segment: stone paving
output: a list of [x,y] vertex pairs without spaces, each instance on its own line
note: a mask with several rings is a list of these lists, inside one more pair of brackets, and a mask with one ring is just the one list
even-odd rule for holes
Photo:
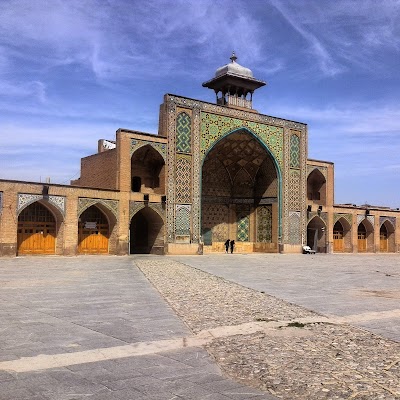
[[368,254],[358,255],[352,254],[336,255],[316,254],[318,255],[260,254],[218,254],[216,255],[205,255],[201,257],[174,256],[173,259],[256,290],[261,291],[325,315],[346,317],[349,323],[365,328],[372,332],[400,342],[400,254],[382,254],[378,255]]
[[33,257],[0,259],[0,400],[67,400],[90,399],[96,400],[185,399],[270,399],[274,397],[225,377],[203,346],[212,339],[206,338],[191,341],[193,334],[135,266],[132,257],[104,257],[89,256],[72,258],[54,257]]
[[[208,269],[210,264],[219,262],[236,267],[236,274],[229,270],[230,281],[174,261],[178,257],[158,259],[137,259],[136,263],[153,284],[194,332],[209,331],[214,338],[204,345],[229,376],[284,399],[381,399],[392,400],[400,398],[400,343],[348,324],[361,319],[354,315],[342,317],[333,315],[325,316],[269,295],[262,291],[251,289],[233,282],[248,276],[260,279],[263,274],[252,272],[252,266],[247,269],[250,259],[261,261],[272,260],[267,256],[253,255],[245,258],[237,255],[225,259],[217,256],[210,257],[205,264],[198,261],[198,257],[179,257],[188,263],[199,264],[202,269]],[[390,313],[387,309],[381,319],[378,312],[370,313],[363,312],[361,320],[371,319],[390,320]],[[280,275],[290,286],[291,276],[288,267],[289,275],[281,269]],[[292,256],[285,259],[290,262],[303,263],[301,256]],[[309,268],[313,269],[312,259],[308,258]],[[219,271],[224,274],[223,266]]]
[[218,254],[201,256],[73,257],[31,257],[0,260],[0,400],[41,400],[198,399],[396,399],[400,398],[399,291],[400,259],[399,255],[264,255]]

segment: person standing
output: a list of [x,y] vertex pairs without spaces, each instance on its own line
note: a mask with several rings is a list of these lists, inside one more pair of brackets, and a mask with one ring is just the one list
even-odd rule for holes
[[228,253],[229,248],[230,244],[230,240],[228,240],[230,239],[226,240],[225,245],[226,253]]
[[230,251],[232,255],[235,246],[235,242],[236,241],[232,240],[230,242]]

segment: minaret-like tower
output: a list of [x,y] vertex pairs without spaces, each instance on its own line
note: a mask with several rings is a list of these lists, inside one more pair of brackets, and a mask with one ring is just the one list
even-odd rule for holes
[[252,99],[254,91],[267,84],[265,82],[254,78],[251,70],[242,66],[236,62],[237,58],[234,51],[230,59],[232,61],[223,67],[218,68],[213,79],[203,83],[202,86],[215,90],[216,96],[216,101],[218,105],[224,105],[237,108],[252,109]]

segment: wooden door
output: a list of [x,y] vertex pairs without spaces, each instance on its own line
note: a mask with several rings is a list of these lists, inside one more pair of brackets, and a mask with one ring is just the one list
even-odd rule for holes
[[109,226],[106,218],[102,212],[95,206],[92,206],[85,211],[81,216],[78,228],[78,252],[82,254],[107,254],[109,245]]
[[380,252],[388,252],[388,238],[386,233],[382,233],[381,231],[380,236]]
[[334,231],[333,234],[333,251],[336,252],[343,252],[344,246],[343,232],[341,231]]
[[55,254],[56,228],[56,222],[51,212],[39,203],[33,203],[21,212],[18,219],[17,245],[18,249],[18,254]]
[[358,232],[358,252],[366,252],[367,248],[367,244],[366,233],[362,232]]

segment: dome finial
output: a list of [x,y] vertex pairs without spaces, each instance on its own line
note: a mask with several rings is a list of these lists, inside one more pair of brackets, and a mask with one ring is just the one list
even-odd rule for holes
[[233,64],[233,62],[236,62],[237,58],[236,53],[235,55],[235,50],[234,52],[233,50],[232,55],[230,58]]

